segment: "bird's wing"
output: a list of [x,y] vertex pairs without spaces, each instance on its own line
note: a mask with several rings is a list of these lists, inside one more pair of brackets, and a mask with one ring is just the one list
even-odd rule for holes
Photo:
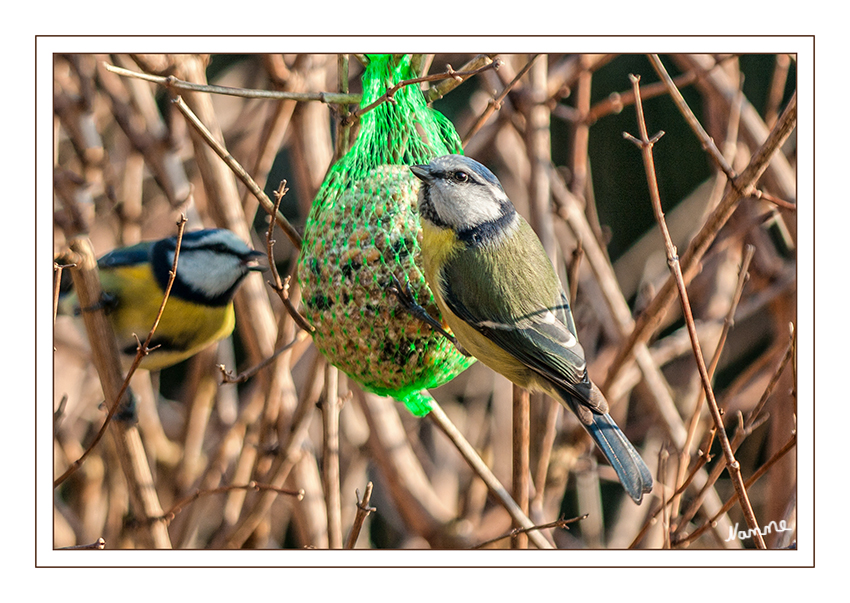
[[545,379],[579,398],[584,404],[599,412],[608,411],[604,400],[590,395],[591,384],[587,376],[584,351],[577,339],[566,296],[558,286],[560,296],[552,295],[556,302],[548,305],[542,304],[518,317],[504,318],[493,305],[493,298],[467,280],[452,277],[453,266],[446,266],[442,290],[445,303],[451,311],[512,356]]

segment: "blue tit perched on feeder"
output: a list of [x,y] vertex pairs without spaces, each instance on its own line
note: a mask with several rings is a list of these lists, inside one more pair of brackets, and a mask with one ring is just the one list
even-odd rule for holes
[[598,387],[589,380],[584,352],[578,340],[568,300],[546,252],[530,225],[518,214],[496,177],[484,165],[462,155],[447,155],[433,159],[429,164],[410,167],[422,182],[419,198],[424,273],[444,318],[457,340],[469,353],[516,384],[529,390],[545,392],[572,411],[614,468],[623,487],[637,504],[652,487],[652,477],[642,458],[608,414],[608,404]]
[[[223,229],[207,229],[185,233],[182,239],[176,274],[169,298],[150,346],[155,348],[141,361],[140,368],[158,370],[173,365],[192,356],[211,344],[228,336],[236,325],[232,299],[241,282],[251,271],[264,269],[255,262],[263,253],[253,250],[231,231]],[[177,240],[176,236],[154,241],[149,241],[111,251],[97,261],[104,296],[102,302],[114,330],[124,360],[130,360],[135,356],[138,344],[134,334],[142,341],[151,328],[161,305],[173,263]],[[77,304],[76,298],[70,296],[62,302],[64,307]]]

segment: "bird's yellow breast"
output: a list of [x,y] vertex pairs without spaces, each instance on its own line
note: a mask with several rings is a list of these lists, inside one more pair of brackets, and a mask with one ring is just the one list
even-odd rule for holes
[[[162,347],[151,352],[141,363],[142,368],[154,370],[175,364],[195,354],[208,345],[229,335],[235,326],[235,317],[232,303],[222,306],[210,306],[189,302],[172,295],[168,300],[154,336],[154,343],[162,341]],[[120,350],[130,353],[136,344],[135,334],[141,341],[145,339],[156,317],[164,295],[157,282],[148,263],[101,270],[101,281],[105,293],[114,298],[115,303],[108,315],[114,329]]]
[[458,253],[463,249],[463,245],[457,238],[454,232],[450,229],[438,228],[426,220],[422,220],[422,236],[421,247],[423,251],[423,263],[426,280],[429,284],[442,310],[443,303],[439,285],[439,269],[454,255]]

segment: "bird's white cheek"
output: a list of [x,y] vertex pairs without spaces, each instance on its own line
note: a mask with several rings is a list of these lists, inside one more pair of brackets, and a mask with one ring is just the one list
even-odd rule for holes
[[178,262],[177,275],[182,281],[193,289],[212,297],[219,295],[230,289],[241,276],[243,271],[237,258],[206,252],[197,251],[181,257]]

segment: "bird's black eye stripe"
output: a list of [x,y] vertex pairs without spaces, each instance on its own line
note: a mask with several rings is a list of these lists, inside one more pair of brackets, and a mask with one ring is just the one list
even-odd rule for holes
[[[194,248],[199,249],[205,249],[216,253],[227,254],[233,254],[234,252],[227,244],[223,243],[214,243],[212,244],[200,245]],[[191,247],[187,247],[187,250],[192,248]]]
[[457,169],[455,170],[451,170],[434,172],[435,177],[461,184],[480,184],[480,181],[471,173],[462,169]]

